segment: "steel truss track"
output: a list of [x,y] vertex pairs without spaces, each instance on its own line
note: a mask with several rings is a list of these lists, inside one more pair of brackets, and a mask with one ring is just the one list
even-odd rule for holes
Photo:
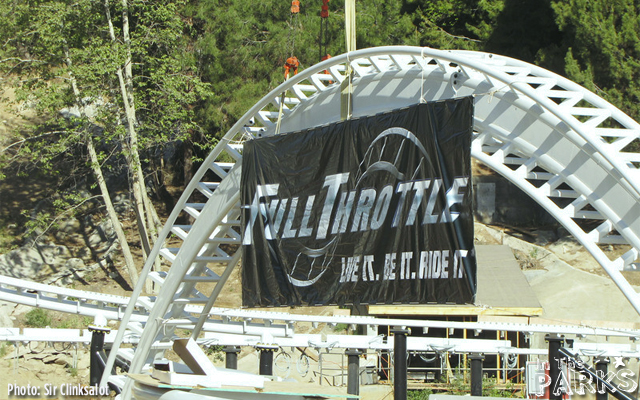
[[[136,329],[136,316],[145,280],[151,279],[160,286],[157,298],[147,298],[148,318],[132,361],[131,372],[139,373],[170,344],[175,326],[188,327],[194,338],[207,329],[212,307],[225,282],[240,259],[239,196],[242,142],[250,138],[303,129],[340,120],[340,83],[344,81],[348,62],[353,70],[353,117],[368,115],[425,101],[473,95],[475,99],[475,135],[472,145],[472,156],[502,175],[533,198],[555,218],[587,249],[610,276],[639,314],[640,299],[620,271],[637,269],[640,246],[640,154],[628,152],[630,146],[638,143],[640,125],[606,101],[568,80],[536,66],[502,56],[468,51],[449,51],[412,47],[381,47],[362,50],[335,57],[304,70],[269,93],[249,110],[219,142],[188,185],[169,218],[143,270],[141,278],[122,317],[123,323],[114,343],[115,350],[130,329]],[[599,246],[612,244],[624,246],[623,255],[610,260]],[[167,271],[150,271],[157,257],[172,265]],[[106,370],[110,370],[116,355],[112,350]],[[186,217],[193,222],[187,225],[176,222]],[[280,108],[282,112],[279,131],[276,131]],[[199,312],[189,308],[197,304]]]
[[[368,316],[328,316],[293,314],[285,312],[211,307],[205,331],[223,334],[244,335],[258,337],[262,340],[263,336],[284,337],[291,337],[295,335],[294,324],[299,323],[325,324],[332,325],[343,324],[353,326],[367,326],[373,329],[382,326],[399,326],[422,329],[436,329],[486,331],[504,331],[523,332],[530,335],[534,333],[585,336],[627,338],[633,341],[640,340],[640,330],[582,326],[489,322],[466,322],[420,319],[403,319],[379,318]],[[131,302],[130,297],[110,295],[42,284],[0,275],[0,300],[46,309],[92,317],[101,316],[108,320],[121,321],[124,315],[122,308]],[[153,303],[153,298],[139,297],[136,311],[130,319],[142,324],[146,323],[148,318],[148,305]],[[4,340],[21,332],[20,328],[0,328],[0,339]],[[203,313],[202,306],[189,306],[184,309],[191,314]],[[27,329],[22,330],[24,340],[29,338],[28,332],[34,332],[41,335],[38,329]],[[61,341],[54,338],[59,334],[49,334],[50,341]],[[64,329],[43,329],[48,332],[65,331]],[[32,340],[45,340],[40,336],[34,336]]]

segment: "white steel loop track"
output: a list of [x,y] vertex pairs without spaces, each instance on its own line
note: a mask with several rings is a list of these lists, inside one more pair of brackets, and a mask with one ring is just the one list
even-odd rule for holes
[[[281,133],[340,121],[340,84],[345,78],[346,62],[354,69],[352,102],[354,117],[373,114],[419,102],[471,95],[475,96],[475,133],[471,155],[507,178],[539,203],[584,245],[612,278],[640,314],[640,299],[620,271],[636,268],[640,247],[640,155],[626,151],[629,145],[638,141],[640,125],[601,98],[570,81],[536,66],[501,56],[467,51],[445,51],[413,47],[382,47],[357,51],[332,58],[299,73],[269,93],[248,111],[219,142],[188,185],[169,218],[146,264],[123,318],[123,327],[132,322],[136,303],[148,278],[161,285],[133,358],[130,372],[139,373],[169,345],[176,326],[191,328],[193,338],[206,328],[205,322],[220,290],[240,259],[239,196],[242,141],[255,137],[274,134],[282,100]],[[623,255],[611,261],[599,246],[604,244],[626,245]],[[155,259],[161,256],[172,265],[167,272],[150,272]],[[121,328],[113,346],[117,350],[126,329]],[[105,371],[110,371],[117,352],[112,350]],[[186,307],[199,304],[198,313]],[[191,222],[176,222],[187,217]]]

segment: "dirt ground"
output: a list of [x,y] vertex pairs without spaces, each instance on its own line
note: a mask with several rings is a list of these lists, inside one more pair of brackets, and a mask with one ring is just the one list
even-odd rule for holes
[[[45,385],[78,384],[87,384],[89,377],[89,361],[87,348],[83,346],[77,349],[66,349],[62,351],[57,348],[19,344],[15,346],[4,344],[0,350],[0,374],[3,378],[0,387],[0,399],[7,398],[9,385],[25,386],[30,385],[44,389]],[[552,271],[557,269],[557,259],[562,260],[570,268],[598,279],[607,279],[600,267],[585,250],[570,238],[564,238],[543,246],[538,246],[517,238],[518,233],[505,228],[489,227],[476,223],[475,235],[477,244],[507,244],[512,248],[525,272],[531,273]],[[126,295],[126,291],[104,271],[98,270],[81,284],[76,285],[77,289],[87,290]],[[240,276],[238,268],[231,276],[216,305],[222,307],[233,307],[240,305]],[[5,305],[4,309],[11,308],[14,326],[23,326],[23,319],[28,307]],[[335,306],[322,308],[296,309],[291,311],[298,313],[313,313],[330,315],[336,310]],[[309,325],[296,327],[299,333],[309,333],[324,329],[323,325],[315,328]],[[257,366],[254,354],[247,353],[240,356],[249,364]],[[57,317],[61,321],[66,316],[53,313],[54,324]],[[611,248],[609,252],[614,253],[626,250],[623,248]],[[596,281],[596,285],[603,285],[602,281]]]
[[[61,348],[45,347],[45,344],[33,344],[28,345],[6,346],[4,350],[7,354],[0,360],[0,373],[3,377],[0,389],[0,398],[4,399],[13,398],[8,396],[13,387],[36,387],[40,396],[20,396],[15,398],[58,398],[45,396],[48,387],[52,389],[48,392],[53,393],[53,387],[58,387],[68,384],[74,386],[79,385],[86,385],[89,381],[89,359],[87,349],[83,347],[78,349],[72,348],[65,350]],[[83,397],[89,399],[92,397]]]

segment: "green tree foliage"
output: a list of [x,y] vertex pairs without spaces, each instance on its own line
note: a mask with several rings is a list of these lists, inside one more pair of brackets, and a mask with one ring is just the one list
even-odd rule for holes
[[[283,80],[283,63],[291,55],[297,56],[303,68],[319,62],[320,0],[302,0],[300,13],[295,17],[291,14],[289,2],[270,0],[251,2],[231,0],[194,0],[182,7],[180,2],[162,3],[131,1],[134,61],[140,116],[143,143],[150,138],[171,141],[180,132],[190,132],[191,136],[206,132],[209,142],[224,132],[258,99]],[[418,45],[444,49],[457,48],[489,51],[537,63],[566,75],[593,90],[600,90],[613,102],[636,116],[638,16],[637,6],[630,0],[603,1],[513,0],[405,0],[398,2],[375,0],[357,0],[357,39],[359,48],[386,45]],[[87,93],[92,85],[104,85],[106,75],[112,95],[117,86],[113,81],[113,69],[123,57],[123,44],[112,45],[105,38],[105,25],[101,2],[82,1],[64,11],[60,7],[64,2],[16,0],[2,4],[4,15],[12,15],[0,29],[4,37],[26,25],[36,23],[38,34],[30,37],[31,42],[40,41],[40,50],[49,45],[60,46],[59,37],[64,37],[84,62],[79,62],[86,77],[83,89]],[[335,55],[344,52],[344,2],[331,0],[328,24],[328,52]],[[196,75],[211,85],[206,94],[194,79]],[[194,106],[205,129],[200,131],[192,116]],[[74,23],[58,29],[65,19],[73,18]],[[40,90],[52,89],[41,80]],[[115,3],[112,14],[118,15],[121,11]],[[13,63],[12,68],[24,69],[26,65]],[[191,41],[186,41],[181,31],[188,32]],[[20,45],[14,40],[5,43],[14,46]],[[63,99],[65,93],[59,93],[57,99]],[[171,71],[188,71],[176,75]],[[47,69],[54,64],[46,61]],[[89,58],[100,62],[88,63]]]
[[[19,173],[27,175],[36,170],[47,175],[48,179],[57,179],[60,186],[73,186],[73,180],[87,172],[86,168],[80,160],[84,158],[81,150],[78,146],[84,139],[80,122],[62,118],[61,110],[68,114],[74,102],[68,79],[70,73],[74,75],[76,67],[65,65],[65,51],[72,51],[74,46],[78,46],[77,57],[88,54],[86,49],[82,51],[83,39],[96,21],[91,18],[80,18],[82,7],[66,7],[63,3],[33,4],[25,1],[2,2],[2,20],[11,21],[2,32],[2,55],[3,87],[12,86],[16,92],[17,101],[23,109],[33,108],[39,116],[35,125],[23,132],[24,136],[12,138],[13,142],[0,153],[0,160],[5,168],[8,163],[20,161]],[[71,29],[66,22],[72,20],[79,21],[75,29]],[[90,87],[96,78],[86,79],[86,87]]]
[[[300,14],[292,15],[289,0],[251,2],[239,0],[168,0],[163,2],[106,0],[117,40],[110,38],[104,0],[15,0],[0,2],[0,67],[4,86],[9,80],[18,90],[19,101],[38,110],[42,118],[29,134],[17,138],[0,156],[5,163],[15,160],[18,149],[21,158],[33,161],[20,171],[35,169],[51,173],[65,189],[76,186],[88,170],[85,145],[88,136],[95,142],[101,166],[115,175],[125,163],[129,133],[123,119],[125,113],[117,70],[132,66],[132,90],[143,165],[147,166],[158,157],[164,144],[183,140],[187,146],[212,146],[254,103],[284,80],[283,65],[289,56],[296,55],[304,69],[320,61],[320,0],[301,0]],[[397,1],[357,0],[357,48],[387,45],[414,45],[445,49],[470,49],[497,53],[535,63],[564,75],[606,98],[636,119],[640,119],[639,83],[640,73],[640,6],[630,0],[407,0]],[[334,56],[345,52],[343,0],[331,0],[327,28],[327,52]],[[82,117],[74,107],[75,95],[70,84],[72,76],[77,82],[82,103],[93,106],[93,115]],[[131,41],[124,40],[125,10],[129,18]],[[188,151],[185,160],[192,159]]]
[[36,328],[43,328],[51,325],[51,318],[48,311],[40,308],[34,308],[25,314],[25,325]]
[[[201,59],[200,70],[202,79],[211,84],[213,94],[210,102],[204,103],[199,115],[207,122],[208,133],[221,135],[259,99],[284,80],[284,64],[287,58],[293,55],[298,58],[303,69],[319,62],[321,55],[319,51],[321,0],[310,1],[302,0],[299,15],[292,15],[289,2],[269,0],[257,2],[210,0],[199,0],[192,3],[189,8],[193,23],[192,33]],[[380,0],[362,0],[357,2],[357,48],[386,45],[417,44],[417,32],[409,14],[404,13],[402,2],[388,2]],[[344,1],[331,1],[329,5],[327,52],[331,55],[343,54],[345,50],[344,23]]]
[[[356,36],[357,48],[364,48],[378,46],[403,45],[419,45],[419,35],[410,15],[404,11],[401,3],[381,0],[356,1]],[[337,42],[344,46],[345,39],[341,33],[342,25],[338,25],[340,31],[334,33]]]
[[496,20],[504,5],[504,0],[437,0],[433,1],[425,0],[407,0],[404,7],[404,12],[412,16],[414,24],[418,33],[418,45],[441,49],[462,49],[479,50],[487,40],[496,24]]
[[[130,188],[136,196],[138,222],[146,220],[140,211],[152,215],[155,211],[144,198],[147,189],[140,189],[142,165],[150,166],[149,160],[161,158],[164,147],[197,133],[200,129],[194,118],[194,106],[207,97],[206,85],[201,82],[196,72],[196,55],[185,51],[190,45],[184,33],[185,22],[179,12],[184,5],[178,0],[161,2],[101,0],[81,0],[74,2],[51,0],[16,0],[1,7],[1,12],[17,21],[10,29],[2,29],[3,57],[0,64],[4,80],[10,80],[20,103],[32,107],[38,113],[38,125],[4,149],[0,157],[4,167],[13,162],[46,172],[60,180],[56,192],[73,191],[86,185],[97,184],[116,230],[120,227],[109,198],[109,190]],[[76,209],[76,202],[51,201],[51,205],[57,213],[63,208]],[[54,215],[45,210],[33,219],[47,226]],[[147,250],[147,228],[140,229],[143,245]],[[113,185],[109,188],[102,175],[106,169]],[[127,262],[134,280],[133,261],[130,256]],[[118,235],[126,257],[124,234]],[[59,200],[73,199],[77,197],[56,195]],[[87,180],[87,172],[94,178]]]
[[[21,147],[25,154],[31,154],[39,160],[42,167],[51,167],[53,158],[64,155],[73,144],[83,140],[77,133],[81,124],[92,124],[100,133],[94,135],[102,146],[102,158],[109,158],[125,134],[122,118],[124,113],[116,70],[124,67],[130,48],[137,117],[136,126],[140,134],[140,145],[144,151],[182,139],[200,129],[193,117],[193,106],[207,97],[206,85],[201,84],[196,72],[196,53],[185,51],[190,46],[183,33],[185,22],[178,12],[181,6],[180,1],[152,2],[132,0],[127,3],[131,30],[131,41],[129,46],[122,41],[123,11],[120,1],[107,1],[113,20],[117,41],[113,41],[109,34],[104,2],[81,0],[77,2],[16,0],[1,10],[12,15],[8,20],[17,21],[11,29],[2,31],[4,39],[2,69],[18,91],[18,100],[33,106],[46,121],[38,126],[57,127],[53,130],[28,138],[30,145]],[[85,121],[74,108],[74,97],[69,76],[73,76],[79,84],[80,98],[91,110]],[[50,136],[47,142],[35,140],[45,136]]]
[[[638,119],[640,115],[637,102],[639,21],[638,6],[630,0],[605,1],[565,0],[407,0],[400,2],[387,2],[380,0],[357,0],[357,48],[386,45],[416,45],[444,49],[467,49],[493,52],[535,63],[568,77],[603,95],[610,101]],[[282,81],[282,65],[287,56],[294,52],[304,67],[318,62],[319,9],[322,1],[302,1],[299,23],[292,25],[288,2],[269,1],[258,3],[212,0],[192,2],[190,7],[202,62],[201,76],[213,85],[215,94],[211,102],[202,109],[210,132],[223,132],[259,98]],[[330,4],[329,31],[329,54],[344,53],[344,2],[333,0]],[[293,52],[291,44],[291,36],[296,38]]]
[[488,35],[483,49],[490,52],[501,54],[532,63],[540,64],[556,72],[562,72],[562,66],[556,63],[557,57],[550,59],[544,59],[545,54],[553,56],[558,52],[553,51],[562,39],[562,35],[554,21],[554,12],[551,6],[551,0],[540,0],[535,2],[524,0],[505,0],[502,8],[495,18],[495,24],[487,28]]
[[[192,30],[200,60],[200,71],[202,79],[211,84],[213,94],[209,101],[202,104],[199,113],[210,135],[222,135],[259,99],[283,81],[283,66],[287,57],[294,55],[300,60],[302,69],[320,61],[320,14],[321,0],[302,0],[299,15],[292,17],[289,2],[269,0],[257,3],[227,0],[200,0],[191,2],[189,8]],[[380,0],[357,0],[356,5],[357,48],[394,45],[413,45],[447,49],[483,49],[490,38],[505,5],[505,0],[405,0],[399,3]],[[329,2],[328,37],[327,52],[335,56],[345,52],[345,36],[344,1]]]
[[552,5],[556,15],[556,24],[563,34],[563,39],[560,50],[563,57],[564,75],[595,92],[638,120],[640,116],[640,19],[640,4],[631,0],[571,0],[569,1],[554,1]]

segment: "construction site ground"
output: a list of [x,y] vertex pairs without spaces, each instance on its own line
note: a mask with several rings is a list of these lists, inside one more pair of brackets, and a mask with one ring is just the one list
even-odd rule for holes
[[[639,329],[640,319],[638,315],[612,281],[590,255],[572,237],[563,237],[552,242],[545,242],[544,231],[540,232],[501,227],[492,227],[476,223],[475,229],[476,244],[503,244],[511,248],[544,311],[537,322],[549,324],[574,323],[589,326],[600,326]],[[0,387],[0,398],[7,398],[7,384],[41,386],[48,384],[87,384],[89,380],[88,346],[64,348],[60,346],[46,346],[42,343],[18,344],[2,343],[0,349],[0,373],[6,383]],[[308,350],[312,364],[306,373],[302,374],[298,360],[300,353],[295,351],[288,356],[280,356],[274,364],[274,373],[282,379],[321,383],[327,385],[345,383],[339,364],[343,363],[341,355],[325,355],[325,375],[321,377],[312,367],[317,355]],[[75,284],[76,289],[104,291],[122,295],[126,293],[103,272],[97,271],[85,285]],[[0,326],[24,326],[24,316],[29,307],[5,303],[0,306]],[[217,305],[223,307],[240,306],[240,273],[236,271],[226,286]],[[239,357],[239,369],[250,372],[258,372],[258,354],[250,348],[244,348]],[[392,387],[388,385],[361,386],[361,394],[364,399],[376,399],[389,398]],[[335,307],[291,308],[292,313],[312,313],[320,315],[329,315],[346,312]],[[301,324],[296,328],[298,333],[316,333],[324,331],[335,335],[335,328],[321,325],[314,328],[311,324]],[[223,365],[223,352],[213,352],[210,357],[219,365]],[[640,281],[636,272],[626,272],[626,277],[633,285]],[[613,246],[605,250],[612,254],[626,249]],[[51,312],[52,320],[68,318],[64,315]],[[329,365],[335,365],[335,371],[329,372]]]

